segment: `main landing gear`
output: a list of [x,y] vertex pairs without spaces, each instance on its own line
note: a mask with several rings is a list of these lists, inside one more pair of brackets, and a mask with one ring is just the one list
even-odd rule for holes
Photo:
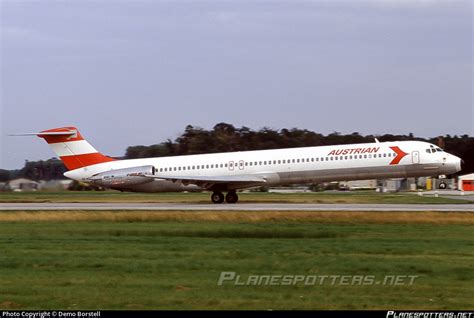
[[[223,196],[222,192],[216,191],[212,193],[211,197],[211,201],[214,203],[219,204],[224,202],[224,194]],[[230,204],[235,203],[238,201],[238,196],[235,190],[231,191],[229,191],[225,197],[225,201]]]

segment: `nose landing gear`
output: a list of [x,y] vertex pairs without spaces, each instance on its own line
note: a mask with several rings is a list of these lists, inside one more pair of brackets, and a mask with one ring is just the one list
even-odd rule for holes
[[445,190],[443,189],[447,189],[447,185],[448,185],[446,181],[446,175],[439,175],[438,178],[439,180],[438,189]]

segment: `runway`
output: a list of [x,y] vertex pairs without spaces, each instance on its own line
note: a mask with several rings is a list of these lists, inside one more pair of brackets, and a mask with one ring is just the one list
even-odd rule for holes
[[474,204],[296,204],[274,203],[249,203],[227,204],[198,204],[176,203],[0,203],[0,211],[66,211],[70,210],[109,211],[111,210],[116,211],[130,210],[143,211],[370,211],[393,212],[400,211],[415,212],[426,211],[449,212],[474,212]]

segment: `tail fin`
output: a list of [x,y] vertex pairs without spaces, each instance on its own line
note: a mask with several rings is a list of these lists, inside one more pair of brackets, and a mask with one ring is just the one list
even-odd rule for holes
[[99,153],[90,143],[86,141],[75,127],[63,127],[42,131],[36,134],[39,137],[44,139],[50,146],[59,158],[61,159],[68,170],[72,170],[92,165],[116,160]]

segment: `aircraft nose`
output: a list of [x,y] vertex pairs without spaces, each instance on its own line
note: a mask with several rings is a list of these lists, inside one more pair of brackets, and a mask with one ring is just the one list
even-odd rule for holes
[[464,163],[464,161],[460,158],[454,155],[448,153],[446,157],[444,159],[445,163],[451,168],[453,172],[450,173],[455,173],[461,170]]
[[460,158],[456,156],[453,156],[454,162],[455,160],[456,172],[459,171],[463,170],[462,169],[462,165],[464,165],[464,160],[463,160]]

